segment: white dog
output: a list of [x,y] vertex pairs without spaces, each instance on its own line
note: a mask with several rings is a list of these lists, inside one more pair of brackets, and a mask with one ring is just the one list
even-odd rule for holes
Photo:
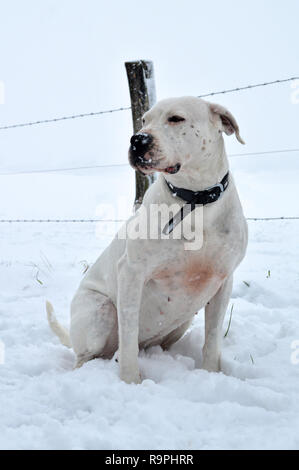
[[[72,347],[77,356],[77,367],[94,358],[111,358],[117,350],[121,379],[128,383],[139,383],[138,350],[157,344],[167,349],[184,334],[198,310],[205,308],[205,342],[203,350],[203,368],[209,371],[219,371],[223,320],[230,298],[234,271],[244,257],[247,244],[247,226],[232,176],[229,171],[222,133],[233,134],[242,143],[237,122],[229,111],[221,106],[193,97],[162,100],[144,114],[142,131],[132,137],[129,158],[131,165],[144,174],[161,172],[146,194],[142,206],[124,225],[136,234],[136,228],[149,222],[156,222],[155,237],[124,236],[124,227],[86,274],[72,302],[70,333],[61,327],[54,316],[51,304],[47,303],[48,320],[52,329],[66,346]],[[173,229],[184,228],[193,229],[193,236],[200,232],[202,236],[201,245],[195,250],[189,238],[184,236],[175,238]],[[175,203],[178,209],[163,222],[151,209],[154,205],[170,207]],[[203,222],[196,226],[197,219]]]

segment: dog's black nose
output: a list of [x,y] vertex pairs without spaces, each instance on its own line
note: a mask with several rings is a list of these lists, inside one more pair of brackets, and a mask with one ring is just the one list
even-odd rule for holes
[[153,139],[152,135],[145,133],[140,133],[132,136],[130,141],[131,145],[130,151],[131,151],[132,156],[138,159],[142,159],[146,152],[148,151]]

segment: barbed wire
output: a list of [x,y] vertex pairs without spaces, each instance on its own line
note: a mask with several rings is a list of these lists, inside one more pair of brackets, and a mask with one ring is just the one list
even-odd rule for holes
[[[108,110],[98,111],[78,114],[60,117],[53,118],[34,121],[1,126],[0,130],[5,130],[38,125],[42,124],[51,123],[73,119],[91,117],[106,114],[123,111],[131,109],[131,106],[127,106]],[[237,87],[232,89],[228,89],[220,91],[212,92],[200,95],[198,95],[199,98],[210,97],[217,95],[243,91],[259,87],[263,87],[267,86],[280,84],[293,81],[295,80],[299,80],[299,77],[292,77],[285,79],[280,79],[272,81],[249,85],[241,87]]]
[[[96,223],[100,222],[113,223],[124,223],[128,219],[0,219],[0,223],[6,223],[10,224],[15,223]],[[280,217],[250,217],[245,220],[252,221],[274,221],[295,220],[299,220],[299,216],[289,216],[285,217],[284,216]]]
[[0,173],[0,176],[17,175],[43,173],[59,172],[66,171],[83,170],[101,168],[125,167],[130,165],[128,164],[130,163],[121,163],[119,164],[114,164],[92,165],[88,166],[72,167],[61,168],[51,169],[39,169],[20,171],[14,172]]
[[[0,176],[19,175],[41,173],[47,173],[68,171],[72,171],[92,169],[101,168],[128,167],[130,163],[117,163],[113,164],[106,164],[94,165],[75,167],[55,168],[49,169],[38,169],[19,171],[15,171],[0,173]],[[299,152],[299,148],[294,149],[290,149],[276,150],[256,152],[235,154],[229,154],[228,157],[237,157],[261,155],[263,156],[273,154],[286,153]]]
[[23,127],[32,126],[48,123],[50,123],[68,120],[73,119],[89,117],[105,114],[128,110],[132,109],[130,108],[132,107],[121,107],[119,108],[114,109],[85,113],[72,115],[54,118],[35,121],[23,123],[8,125],[0,127],[0,130],[4,130]]
[[284,83],[296,80],[299,80],[299,77],[292,77],[290,78],[277,80],[269,82],[259,83],[260,84],[249,85],[221,91],[213,92],[197,96],[201,98],[218,95],[221,94],[225,94],[235,92],[237,92],[250,89],[272,85]]
[[251,218],[246,218],[247,221],[271,221],[288,220],[299,220],[299,216],[290,216],[284,217],[284,216],[282,217],[267,217],[261,218],[263,217]]
[[231,157],[250,156],[261,155],[266,156],[264,155],[275,154],[284,153],[299,152],[299,148],[295,148],[297,149],[290,149],[274,150],[268,151],[254,152],[235,154],[231,154],[227,156]]
[[100,222],[117,223],[121,223],[125,222],[125,219],[0,219],[0,223],[95,223]]

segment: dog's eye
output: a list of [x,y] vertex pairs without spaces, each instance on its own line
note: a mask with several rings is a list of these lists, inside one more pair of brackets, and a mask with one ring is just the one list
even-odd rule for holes
[[145,123],[145,119],[143,117],[142,119],[142,125],[146,124]]
[[172,116],[168,118],[168,122],[172,123],[176,123],[185,121],[185,118],[182,117],[177,115],[173,115],[175,116]]

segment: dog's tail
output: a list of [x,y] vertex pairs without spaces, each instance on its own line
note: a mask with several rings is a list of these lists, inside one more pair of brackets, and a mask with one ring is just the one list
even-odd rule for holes
[[48,322],[50,327],[53,332],[59,339],[62,344],[67,347],[70,348],[72,347],[70,339],[69,333],[66,328],[59,324],[54,314],[54,310],[52,304],[48,301],[46,301],[46,307]]

